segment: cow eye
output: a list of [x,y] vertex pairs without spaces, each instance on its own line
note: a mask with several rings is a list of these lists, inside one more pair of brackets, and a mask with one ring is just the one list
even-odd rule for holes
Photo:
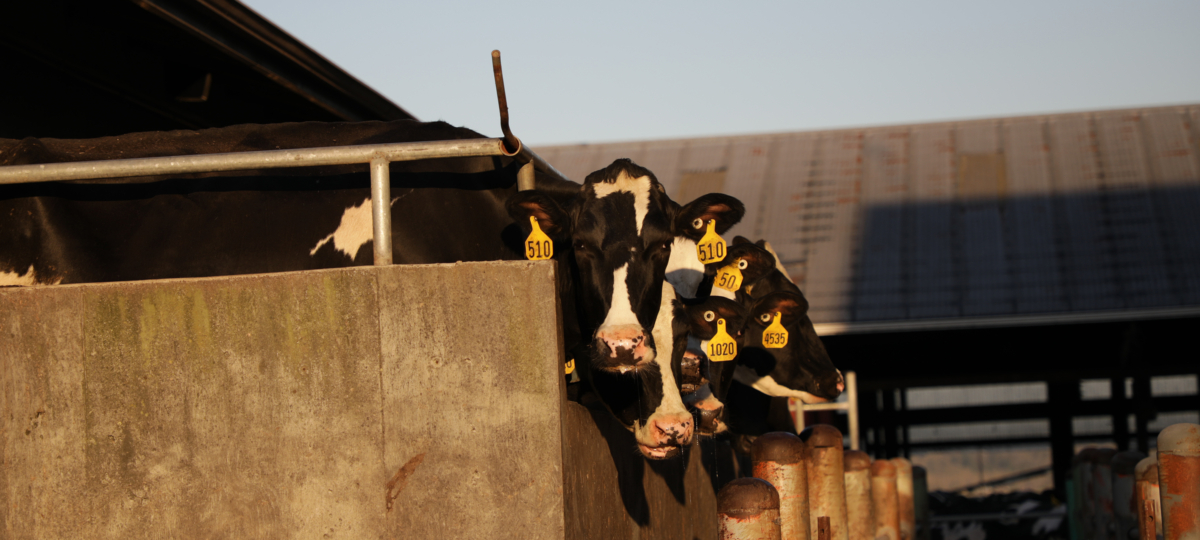
[[701,218],[697,218],[693,220],[692,224],[693,228],[697,229],[701,229],[704,225],[704,223],[702,219]]
[[738,268],[742,270],[746,269],[748,266],[748,262],[744,259],[739,259],[738,264]]
[[672,246],[672,242],[663,242],[660,247],[664,251],[670,250]]
[[770,313],[764,313],[760,316],[760,320],[765,323],[769,323],[772,319],[772,314]]
[[713,321],[716,317],[715,313],[714,312],[710,310],[711,311],[706,311],[704,314],[704,319],[709,322]]

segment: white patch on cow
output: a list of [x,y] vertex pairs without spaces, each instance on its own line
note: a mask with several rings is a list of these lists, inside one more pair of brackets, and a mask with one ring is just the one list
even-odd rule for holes
[[32,263],[26,272],[19,274],[15,272],[0,271],[0,286],[23,286],[46,285],[58,285],[62,280],[61,276],[53,281],[39,281],[34,267]]
[[713,296],[727,298],[736,301],[736,293],[719,287],[714,286],[709,296]]
[[791,389],[778,383],[769,375],[760,377],[754,370],[746,366],[738,365],[734,371],[734,380],[751,387],[758,391],[773,397],[791,397],[796,398],[807,404],[828,402],[828,400],[804,391]]
[[628,262],[614,271],[613,278],[613,291],[608,312],[604,321],[600,326],[599,331],[602,332],[606,329],[626,325],[641,326],[632,310],[627,281]]
[[679,294],[690,299],[696,297],[698,288],[704,277],[705,268],[697,256],[695,241],[683,236],[675,236],[665,273],[666,280],[671,283]]
[[338,227],[335,231],[318,242],[310,252],[310,256],[315,256],[316,252],[324,245],[332,241],[336,251],[340,251],[352,259],[356,256],[361,247],[373,239],[373,222],[371,206],[371,200],[368,196],[360,205],[346,208]]
[[599,182],[592,185],[597,200],[617,192],[626,192],[634,195],[634,204],[637,232],[640,237],[644,220],[649,208],[650,192],[652,188],[650,178],[646,176],[632,178],[622,171],[613,183]]
[[672,301],[675,297],[672,287],[669,283],[663,282],[662,298],[652,334],[656,345],[656,356],[654,361],[658,364],[662,382],[662,399],[659,405],[648,418],[645,426],[635,421],[635,434],[639,441],[650,439],[648,433],[643,440],[643,433],[653,420],[666,416],[691,416],[684,404],[671,365],[673,355],[674,339],[672,322],[674,314]]

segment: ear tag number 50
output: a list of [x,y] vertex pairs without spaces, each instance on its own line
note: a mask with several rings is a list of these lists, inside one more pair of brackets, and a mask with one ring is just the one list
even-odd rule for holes
[[733,360],[737,355],[737,345],[733,338],[726,331],[726,320],[722,318],[717,321],[718,325],[716,335],[708,342],[708,356],[710,361],[715,362],[720,362]]
[[542,231],[535,216],[530,216],[530,220],[532,227],[531,232],[525,241],[525,246],[526,256],[528,260],[543,260],[550,259],[553,254],[553,244],[549,237]]
[[713,284],[718,287],[735,293],[739,290],[743,280],[741,269],[746,267],[747,263],[743,259],[739,258],[734,262],[722,268],[718,271]]
[[766,348],[782,348],[786,346],[788,342],[788,333],[781,323],[781,313],[776,312],[772,322],[766,329],[763,334],[762,344]]
[[724,240],[715,232],[715,220],[709,220],[707,224],[707,230],[705,234],[697,244],[697,252],[699,261],[704,264],[716,263],[724,260],[726,253],[726,245]]

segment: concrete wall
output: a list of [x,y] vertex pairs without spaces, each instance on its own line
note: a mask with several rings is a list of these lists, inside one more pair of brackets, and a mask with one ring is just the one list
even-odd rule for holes
[[631,437],[600,408],[564,402],[553,263],[497,262],[448,265],[374,267],[220,278],[0,289],[0,531],[3,538],[688,538],[715,538],[715,492],[708,473],[719,453],[712,446],[694,446],[684,459],[648,464],[636,454]]

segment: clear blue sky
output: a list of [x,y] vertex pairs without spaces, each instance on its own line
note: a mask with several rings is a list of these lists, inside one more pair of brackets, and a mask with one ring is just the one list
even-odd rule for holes
[[1200,0],[1183,1],[825,2],[493,2],[346,0],[243,0],[252,8],[422,120],[443,120],[494,136],[500,134],[488,53],[496,47],[502,51],[514,133],[533,145],[787,131],[1153,105],[1200,102]]

